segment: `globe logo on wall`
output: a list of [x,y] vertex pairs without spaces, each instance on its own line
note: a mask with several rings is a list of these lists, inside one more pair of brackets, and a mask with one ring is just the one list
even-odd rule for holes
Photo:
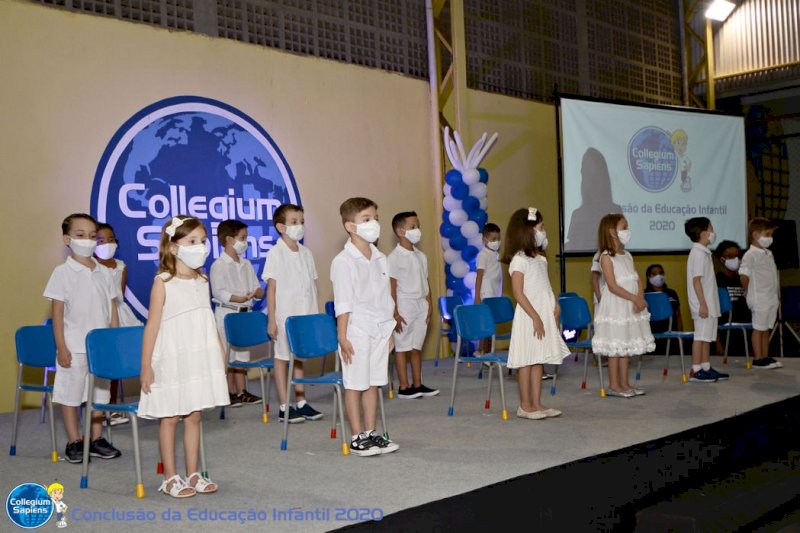
[[6,511],[9,518],[15,525],[27,529],[34,529],[40,527],[49,521],[54,511],[54,504],[45,487],[35,483],[24,483],[17,486],[9,493],[6,503]]
[[665,190],[671,186],[677,174],[677,157],[669,135],[665,130],[652,126],[648,126],[641,129],[632,137],[628,145],[628,161],[631,174],[637,184],[647,191],[657,193]]
[[294,178],[286,160],[266,130],[244,113],[223,102],[195,96],[180,96],[156,102],[138,112],[121,126],[107,146],[96,171],[91,198],[91,215],[113,227],[119,244],[117,254],[128,266],[126,298],[139,315],[146,317],[152,280],[157,272],[159,240],[162,227],[173,216],[183,214],[199,218],[206,225],[211,252],[206,267],[219,255],[220,247],[216,234],[218,224],[225,219],[237,219],[248,225],[249,245],[245,257],[253,262],[257,274],[261,274],[267,253],[279,236],[272,223],[273,211],[284,202],[302,205]]

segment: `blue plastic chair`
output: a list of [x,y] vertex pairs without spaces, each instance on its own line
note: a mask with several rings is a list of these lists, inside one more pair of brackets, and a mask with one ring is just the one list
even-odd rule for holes
[[[286,393],[287,403],[291,402],[292,384],[319,384],[332,385],[334,389],[334,409],[331,433],[331,438],[336,439],[336,426],[338,414],[341,414],[341,447],[343,455],[349,455],[349,443],[346,435],[342,397],[343,382],[342,374],[339,370],[338,343],[338,336],[335,319],[325,313],[290,317],[286,321],[286,328],[288,341],[290,349],[289,376]],[[293,378],[293,370],[295,359],[306,361],[312,359],[322,357],[331,352],[337,353],[335,371],[327,373],[320,377],[308,378]],[[384,435],[388,438],[386,427],[382,393],[379,391],[378,395]],[[288,434],[289,424],[284,424],[283,438],[281,442],[281,450],[286,450],[288,446]]]
[[[586,329],[587,333],[585,340],[576,335],[575,340],[565,341],[571,351],[583,350],[584,358],[584,369],[581,389],[587,389],[587,382],[589,354],[592,349],[592,318],[587,301],[579,296],[563,296],[558,299],[561,310],[560,318],[562,330],[581,331]],[[600,389],[600,396],[604,398],[606,394],[604,384],[601,359],[599,355],[595,354],[598,369]],[[551,393],[555,393],[557,375],[556,371]]]
[[780,357],[784,357],[783,329],[786,328],[800,345],[800,336],[792,326],[790,322],[800,320],[800,286],[790,286],[782,289],[781,306],[778,310],[778,315],[776,323],[770,335],[770,342],[776,331],[779,333]]
[[[40,423],[44,424],[45,420],[45,414],[47,407],[47,393],[43,393],[42,396],[40,412]],[[54,373],[56,370],[56,366],[53,366],[44,368],[43,382],[43,386],[47,386],[49,383],[49,377],[50,373]],[[52,318],[47,318],[43,323],[43,325],[52,327]]]
[[[693,332],[686,332],[674,331],[671,329],[674,312],[668,296],[665,292],[649,292],[644,294],[651,317],[651,322],[657,321],[668,320],[668,330],[661,333],[653,333],[654,339],[667,339],[665,359],[665,364],[663,372],[664,377],[668,377],[668,370],[670,347],[672,339],[677,340],[679,348],[681,367],[681,381],[685,384],[688,380],[685,369],[684,358],[684,351],[683,340],[693,340]],[[638,381],[640,379],[642,360],[641,354],[639,357],[636,378]]]
[[[514,317],[515,308],[514,304],[510,298],[503,296],[498,297],[490,297],[484,299],[480,302],[490,307],[496,326],[512,322]],[[510,340],[512,333],[495,334],[495,340]],[[482,375],[483,365],[481,365],[481,370],[478,376],[482,380]],[[508,374],[512,375],[512,369],[508,369]]]
[[56,448],[55,431],[52,400],[53,387],[46,382],[42,385],[23,383],[23,370],[25,366],[45,369],[55,367],[56,357],[56,346],[54,338],[52,324],[47,325],[27,326],[20,327],[16,332],[15,339],[18,366],[17,378],[15,390],[15,402],[11,444],[9,454],[11,456],[15,456],[19,416],[21,408],[20,397],[22,391],[40,392],[47,398],[50,417],[51,447],[51,462],[58,462],[58,455]]
[[720,312],[725,323],[719,324],[718,329],[726,332],[725,349],[723,359],[723,364],[727,364],[728,356],[728,350],[731,331],[737,330],[741,332],[743,336],[745,352],[745,367],[750,370],[751,364],[749,356],[748,332],[753,330],[751,323],[736,323],[732,321],[732,302],[727,288],[721,287],[718,289],[720,308]]
[[[478,304],[476,305],[461,305],[456,307],[453,314],[457,335],[457,341],[450,405],[448,409],[448,416],[454,416],[454,405],[459,362],[475,362],[479,364],[485,363],[489,364],[488,391],[485,408],[490,409],[492,378],[492,370],[496,365],[498,372],[502,407],[501,416],[504,421],[508,420],[508,415],[506,407],[502,367],[507,364],[507,356],[495,351],[495,339],[496,329],[493,315],[487,304]],[[480,356],[461,356],[461,345],[466,342],[477,341],[491,337],[491,352]]]
[[[245,313],[230,313],[225,316],[224,323],[225,331],[229,346],[229,362],[230,360],[230,352],[237,351],[269,343],[270,338],[267,332],[267,316],[260,312],[247,312]],[[233,361],[228,363],[229,368],[246,369],[257,368],[259,373],[262,397],[262,424],[267,424],[269,420],[269,406],[270,376],[274,366],[274,358],[265,358],[260,360],[247,362]],[[220,418],[224,419],[224,406],[220,413]],[[267,371],[266,388],[264,372]]]
[[574,292],[562,292],[558,295],[559,299],[564,298],[570,298],[579,297],[578,293]]
[[439,336],[437,344],[437,351],[435,355],[434,366],[438,367],[440,358],[442,339],[444,336],[448,345],[451,342],[455,341],[452,323],[454,309],[463,303],[458,296],[441,296],[438,300],[439,311],[440,315],[440,323]]
[[[330,316],[336,321],[336,317],[335,306],[333,301],[327,301],[325,304],[325,313]],[[326,366],[327,358],[327,353],[322,359],[320,370],[320,376],[324,375]],[[390,400],[392,396],[392,391],[390,388]]]

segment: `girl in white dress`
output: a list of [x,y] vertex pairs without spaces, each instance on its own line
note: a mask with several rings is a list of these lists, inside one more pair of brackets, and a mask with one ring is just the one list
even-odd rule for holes
[[655,345],[649,322],[650,316],[644,296],[644,289],[634,265],[632,256],[623,248],[632,238],[627,221],[622,214],[608,214],[601,219],[598,232],[598,241],[602,274],[605,281],[595,315],[594,322],[595,331],[592,340],[593,353],[608,356],[610,388],[605,393],[610,396],[630,398],[646,394],[643,390],[632,387],[628,381],[629,357],[654,351]]
[[517,368],[520,400],[517,417],[529,419],[542,419],[561,415],[561,411],[545,407],[541,402],[543,364],[560,364],[570,353],[562,337],[559,325],[559,308],[548,277],[547,261],[544,253],[547,243],[542,214],[536,208],[518,209],[511,217],[506,232],[504,262],[510,262],[509,268],[512,284],[513,295],[517,303],[513,320],[507,368]]
[[[152,288],[148,320],[144,330],[141,376],[142,392],[137,413],[141,418],[160,419],[159,440],[165,478],[159,490],[176,498],[190,497],[198,493],[217,492],[217,484],[202,476],[197,467],[200,441],[201,410],[229,404],[225,356],[211,309],[208,278],[200,271],[208,255],[205,227],[198,219],[181,215],[170,220],[162,230],[159,255],[160,267]],[[175,430],[180,419],[184,420],[184,445],[187,476],[185,480],[177,474],[175,455]]]

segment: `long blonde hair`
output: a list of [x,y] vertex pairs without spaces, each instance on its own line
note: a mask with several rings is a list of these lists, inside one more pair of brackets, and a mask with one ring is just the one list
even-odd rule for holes
[[[183,223],[175,229],[174,235],[170,237],[166,230],[172,223],[172,217],[162,228],[159,250],[159,267],[158,274],[165,273],[169,273],[170,277],[165,281],[172,279],[177,273],[176,262],[176,255],[171,252],[170,245],[174,243],[186,236],[199,227],[203,228],[208,236],[208,232],[202,222],[196,218],[184,215],[180,215],[173,217],[183,221]],[[200,267],[195,270],[199,276],[206,280],[208,279]]]

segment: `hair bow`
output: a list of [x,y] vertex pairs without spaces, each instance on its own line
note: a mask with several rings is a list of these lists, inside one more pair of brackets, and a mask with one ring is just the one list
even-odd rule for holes
[[535,221],[537,217],[538,210],[534,207],[529,207],[528,209],[528,213],[527,220],[530,221]]
[[176,229],[184,223],[184,219],[181,219],[177,217],[173,217],[171,220],[169,225],[165,228],[165,233],[171,237],[175,236]]

